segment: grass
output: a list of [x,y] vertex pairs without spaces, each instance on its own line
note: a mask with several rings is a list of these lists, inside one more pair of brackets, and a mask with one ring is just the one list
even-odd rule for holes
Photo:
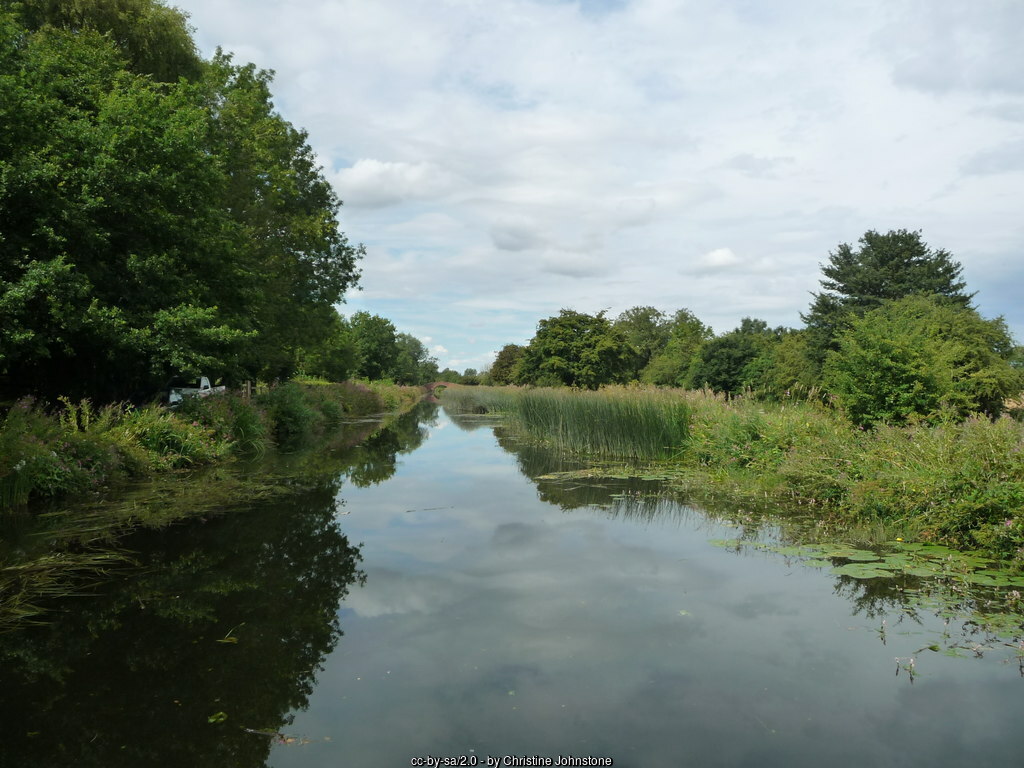
[[931,425],[881,426],[871,431],[854,427],[838,413],[814,400],[767,403],[751,398],[725,398],[709,392],[613,387],[596,392],[538,388],[451,387],[440,396],[445,407],[461,412],[501,412],[524,434],[564,452],[606,458],[666,462],[688,487],[696,483],[740,496],[765,497],[818,511],[822,519],[842,519],[850,526],[895,528],[921,540],[983,550],[1024,569],[1024,423],[1006,416],[994,420],[979,416]]
[[75,403],[63,398],[57,408],[48,408],[28,397],[16,402],[0,422],[0,509],[17,508],[36,502],[95,491],[126,479],[141,478],[225,461],[233,456],[260,454],[273,446],[290,449],[333,433],[345,418],[409,409],[422,395],[417,388],[381,383],[290,382],[268,389],[250,400],[234,394],[186,400],[174,411],[155,405],[133,407],[119,403],[97,406],[86,400]]
[[571,453],[633,459],[664,459],[676,455],[686,443],[689,431],[690,407],[686,401],[671,393],[657,390],[617,387],[588,392],[559,389],[524,389],[481,387],[453,387],[445,390],[440,399],[445,407],[464,412],[499,412],[509,414],[528,435]]
[[[422,395],[417,388],[374,383],[293,382],[268,390],[249,400],[232,394],[185,401],[175,412],[156,406],[133,408],[119,403],[98,407],[86,400],[76,403],[64,399],[58,408],[48,409],[28,398],[17,402],[0,421],[0,624],[0,632],[37,620],[52,599],[80,593],[83,585],[132,560],[115,546],[123,534],[138,527],[158,528],[188,517],[211,514],[237,503],[293,491],[305,472],[318,477],[339,447],[360,442],[381,425],[357,417],[409,409]],[[261,470],[256,476],[244,469],[250,462],[227,463],[234,455],[259,456],[273,446],[288,450],[260,464]],[[100,493],[123,480],[146,479],[145,483],[118,486],[115,494]],[[71,498],[75,503],[48,511],[48,501]],[[183,482],[182,471],[209,466],[206,472],[189,472]],[[265,468],[286,461],[287,470]],[[290,453],[303,445],[317,449]]]

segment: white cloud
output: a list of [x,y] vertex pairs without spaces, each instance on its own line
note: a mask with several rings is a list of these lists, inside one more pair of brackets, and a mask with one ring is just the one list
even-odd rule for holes
[[772,325],[798,325],[830,250],[870,229],[921,228],[928,243],[960,258],[983,313],[1004,315],[1024,335],[1024,308],[999,286],[999,263],[1024,251],[1024,233],[1019,225],[1019,172],[1024,166],[1020,129],[1024,114],[1024,58],[1018,51],[1024,4],[1003,0],[868,0],[852,3],[626,0],[608,3],[438,0],[276,2],[272,0],[175,0],[192,14],[204,52],[219,44],[276,71],[275,99],[286,118],[305,129],[345,204],[340,219],[351,240],[368,244],[361,294],[349,302],[432,336],[451,358],[479,368],[488,351],[528,339],[537,321],[567,306],[587,312],[651,304],[669,310],[687,306],[719,331],[734,328],[743,315],[759,314]]
[[697,267],[699,272],[717,272],[731,269],[741,264],[741,260],[730,248],[717,248],[702,255],[698,260]]
[[376,207],[393,205],[406,201],[435,197],[443,194],[452,188],[454,181],[451,175],[432,163],[424,162],[413,163],[380,161],[375,159],[360,159],[355,164],[336,173],[333,180],[336,190],[347,206]]

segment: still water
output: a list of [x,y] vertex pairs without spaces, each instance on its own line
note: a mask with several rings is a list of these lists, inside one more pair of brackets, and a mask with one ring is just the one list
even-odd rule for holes
[[[839,576],[801,561],[748,547],[724,548],[711,542],[744,536],[769,540],[779,532],[763,525],[756,534],[659,494],[654,482],[537,480],[571,464],[510,438],[495,422],[424,407],[357,447],[319,458],[286,498],[232,509],[125,541],[140,564],[56,608],[48,625],[0,635],[0,766],[160,766],[318,768],[409,766],[427,757],[460,758],[465,765],[516,764],[505,758],[610,758],[615,766],[1004,766],[1024,764],[1024,686],[1016,648],[993,637],[965,637],[972,624],[906,608],[893,586]],[[942,652],[957,643],[976,650],[954,658]]]

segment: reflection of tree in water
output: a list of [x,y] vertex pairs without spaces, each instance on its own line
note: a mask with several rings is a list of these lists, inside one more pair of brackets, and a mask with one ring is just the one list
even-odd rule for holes
[[861,615],[870,619],[882,618],[891,613],[900,612],[918,624],[921,620],[916,610],[910,603],[905,587],[907,580],[917,582],[921,581],[911,576],[906,579],[886,578],[860,579],[841,575],[836,577],[833,590],[835,594],[846,598],[853,606],[853,615]]
[[546,446],[519,439],[511,430],[496,426],[495,435],[500,446],[516,457],[520,471],[535,482],[540,500],[568,510],[590,507],[602,508],[611,516],[640,521],[671,520],[679,522],[707,521],[726,519],[742,524],[743,538],[753,538],[767,522],[765,515],[751,513],[749,504],[723,502],[710,509],[705,503],[696,504],[660,480],[644,480],[644,468],[635,468],[630,477],[625,465],[611,466],[609,476],[548,478],[549,475],[580,470],[594,466],[591,462],[575,457],[558,454]]
[[122,543],[139,555],[143,568],[103,587],[98,594],[50,613],[51,623],[0,636],[0,713],[8,736],[0,753],[0,766],[264,766],[273,737],[244,730],[286,730],[290,711],[306,707],[318,667],[342,635],[336,611],[351,585],[365,579],[358,567],[360,555],[339,529],[336,516],[337,493],[346,479],[359,486],[380,482],[394,474],[398,456],[417,449],[427,434],[420,421],[436,418],[436,405],[403,415],[356,447],[293,455],[284,467],[294,491],[287,496],[199,521],[193,520],[162,531],[139,532]]
[[[338,528],[334,514],[334,490],[325,484],[279,502],[201,522],[193,521],[162,533],[142,532],[126,543],[137,551],[145,551],[143,571],[104,587],[97,596],[76,601],[74,608],[54,615],[52,623],[0,636],[0,661],[4,668],[0,712],[7,734],[0,764],[15,766],[262,766],[270,749],[270,737],[245,732],[243,728],[280,730],[288,723],[288,711],[305,707],[320,663],[342,636],[336,612],[351,584],[365,578],[357,568],[360,555]],[[228,718],[219,725],[208,721],[222,711]]]
[[[820,542],[816,518],[766,502],[720,494],[716,498],[698,494],[681,494],[657,480],[644,480],[645,469],[607,464],[607,473],[590,462],[558,454],[542,445],[522,440],[505,427],[494,428],[500,446],[516,457],[520,471],[536,483],[539,499],[567,510],[589,507],[599,508],[609,515],[642,523],[670,520],[691,525],[727,521],[735,530],[733,551],[766,553],[776,549],[791,549],[809,541]],[[926,645],[977,653],[999,647],[1006,651],[1006,640],[1015,647],[1024,633],[1021,614],[1024,602],[1017,592],[1001,593],[967,588],[960,579],[923,578],[909,574],[887,578],[860,579],[836,574],[834,592],[852,604],[853,614],[879,621],[884,640],[883,618],[894,633],[934,625],[934,616],[943,622],[941,635]],[[801,555],[779,553],[779,557],[800,561]],[[1021,645],[1021,668],[1024,675],[1024,649]],[[802,559],[818,557],[809,550]],[[779,544],[765,547],[765,541]],[[835,564],[847,562],[837,557]]]
[[436,422],[437,405],[424,403],[414,410],[402,415],[386,428],[378,432],[347,452],[342,458],[345,464],[340,473],[358,487],[365,487],[388,480],[396,471],[398,456],[411,453],[422,445],[428,434],[426,426]]
[[474,413],[462,413],[445,408],[445,412],[451,422],[462,431],[470,432],[485,428],[494,427],[500,418],[500,417],[484,412],[478,414]]
[[287,478],[297,486],[304,486],[312,479],[319,482],[328,477],[336,477],[338,488],[346,478],[359,488],[383,482],[394,474],[399,454],[408,454],[420,447],[428,435],[427,427],[435,423],[438,406],[423,402],[412,410],[400,415],[382,427],[381,421],[356,422],[349,425],[336,441],[330,444],[315,446],[299,452],[269,457],[270,468],[260,465],[257,471]]
[[[853,603],[853,614],[876,620],[886,620],[889,629],[896,631],[906,622],[923,627],[929,617],[943,621],[941,647],[970,650],[980,656],[985,651],[1011,647],[1022,650],[1020,643],[1024,635],[1024,605],[1018,591],[987,588],[973,588],[958,579],[924,578],[910,575],[887,578],[858,579],[839,575],[833,591]],[[1018,654],[1020,662],[1024,663],[1024,658]]]

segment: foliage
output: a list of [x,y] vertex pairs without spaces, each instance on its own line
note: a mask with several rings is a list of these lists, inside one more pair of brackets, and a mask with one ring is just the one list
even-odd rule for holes
[[761,368],[757,366],[757,361],[768,353],[771,346],[781,334],[781,328],[773,332],[764,321],[748,318],[744,318],[736,330],[713,339],[702,345],[694,361],[690,376],[691,384],[700,387],[709,387],[717,392],[735,394],[756,384],[758,379],[764,376]]
[[114,403],[96,411],[88,400],[76,404],[66,400],[62,410],[49,414],[30,399],[23,399],[9,410],[0,429],[0,507],[21,506],[32,500],[94,491],[111,482],[126,477],[145,475],[153,471],[191,466],[215,461],[226,455],[228,444],[198,422],[184,420],[154,406],[137,409]]
[[[41,1],[26,4],[24,17],[0,12],[0,224],[0,396],[14,397],[27,391],[43,396],[146,401],[174,375],[271,379],[293,373],[300,349],[316,347],[337,331],[333,306],[355,281],[361,248],[349,246],[335,219],[340,204],[317,165],[305,137],[273,111],[269,74],[219,55],[182,80],[168,69],[166,84],[133,68],[149,55],[155,66],[184,67],[170,50],[177,43],[158,30],[185,30],[182,14],[147,0],[76,0],[66,4]],[[195,53],[189,37],[176,50]]]
[[519,368],[519,382],[542,385],[561,385],[591,389],[618,380],[628,371],[629,351],[624,335],[612,325],[602,312],[592,316],[563,308],[557,317],[548,318],[540,321],[535,335],[524,352]]
[[702,345],[713,337],[712,329],[700,321],[693,313],[686,309],[680,309],[675,313],[671,322],[668,340],[662,349],[654,354],[641,374],[643,382],[665,386],[676,387],[685,386],[690,382],[693,368]]
[[342,382],[356,375],[360,362],[358,349],[350,327],[346,320],[335,312],[327,321],[329,329],[323,339],[318,340],[314,339],[312,344],[307,344],[299,348],[296,355],[297,370],[304,375],[320,376],[335,382]]
[[397,333],[396,338],[396,345],[398,350],[391,377],[398,384],[410,385],[425,384],[437,380],[438,370],[436,358],[430,355],[429,351],[420,340],[407,333]]
[[397,334],[395,326],[385,318],[363,311],[353,314],[349,320],[359,357],[358,376],[373,380],[387,378],[393,370],[398,357]]
[[627,380],[639,380],[642,372],[650,363],[653,357],[664,348],[669,341],[672,327],[664,313],[651,306],[642,306],[629,309],[619,315],[614,321],[613,326],[623,334],[631,352],[628,369],[623,377]]
[[28,398],[15,403],[0,423],[0,508],[19,506],[37,500],[95,491],[123,479],[143,477],[220,462],[232,454],[262,453],[275,442],[290,449],[321,434],[336,431],[344,417],[410,409],[420,398],[420,390],[382,383],[302,384],[290,381],[250,400],[232,394],[186,399],[175,412],[153,405],[138,407],[116,403],[97,408],[87,400],[76,402],[63,398],[61,409],[49,412]]
[[[445,409],[458,413],[487,411],[504,414],[520,433],[570,452],[635,459],[668,459],[650,471],[688,487],[697,487],[805,506],[823,525],[885,522],[922,541],[982,549],[1024,570],[1024,424],[1005,416],[995,420],[975,416],[958,423],[949,421],[860,429],[816,399],[769,403],[745,396],[729,397],[711,392],[658,391],[612,387],[593,393],[557,389],[475,388],[452,387],[440,397]],[[666,435],[666,424],[672,424],[677,431]]]
[[852,322],[851,328],[839,337],[839,350],[830,354],[823,373],[826,385],[855,424],[870,425],[880,421],[898,423],[915,416],[935,419],[943,412],[957,418],[979,411],[998,416],[1006,398],[1020,393],[1024,379],[1008,361],[1014,347],[1003,320],[984,320],[976,311],[933,298],[917,296],[887,303]]
[[961,307],[968,308],[972,294],[964,293],[965,283],[961,278],[963,268],[945,249],[932,250],[923,242],[920,231],[892,230],[884,235],[870,229],[860,238],[857,250],[845,243],[829,254],[829,263],[823,266],[822,292],[815,294],[811,309],[803,317],[808,329],[812,362],[819,371],[828,351],[836,349],[836,340],[852,319],[880,306],[884,302],[919,294],[942,296]]
[[789,329],[782,332],[775,343],[771,344],[748,369],[750,386],[762,396],[770,398],[805,397],[815,393],[819,383],[810,354],[810,340],[808,330],[793,330]]
[[202,63],[192,39],[185,13],[155,0],[19,0],[18,9],[22,21],[28,29],[35,31],[46,25],[78,32],[87,28],[108,34],[126,59],[130,70],[138,74],[149,75],[158,81],[172,83],[180,77],[196,79],[201,75]]
[[490,369],[490,382],[495,385],[505,385],[512,384],[517,378],[517,368],[525,350],[522,346],[514,344],[506,344],[498,353]]
[[445,368],[438,373],[437,378],[438,381],[453,383],[462,383],[462,374],[450,368]]

